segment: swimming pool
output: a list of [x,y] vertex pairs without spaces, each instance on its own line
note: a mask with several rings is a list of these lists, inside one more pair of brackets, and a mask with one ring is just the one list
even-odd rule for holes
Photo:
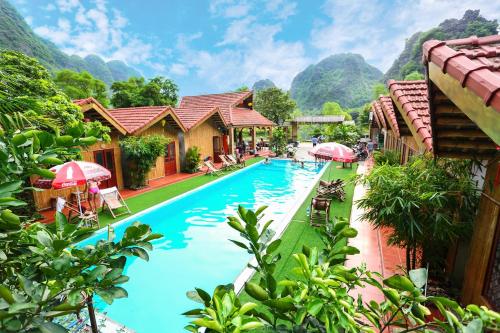
[[[96,308],[112,319],[140,333],[163,332],[184,332],[183,328],[190,320],[180,314],[194,308],[198,305],[186,297],[186,292],[199,286],[211,293],[216,285],[234,282],[244,269],[250,256],[227,239],[238,239],[240,235],[225,223],[227,216],[235,215],[239,204],[254,209],[264,205],[269,206],[265,213],[265,220],[275,219],[274,228],[287,223],[297,206],[311,190],[323,170],[322,166],[312,163],[305,163],[304,168],[285,160],[272,160],[271,164],[257,163],[181,196],[163,203],[118,223],[114,227],[118,240],[122,236],[127,226],[136,221],[149,224],[154,232],[163,234],[164,238],[154,241],[149,263],[134,257],[128,259],[125,274],[131,278],[124,286],[129,295],[127,299],[118,299],[110,306],[96,299]],[[102,231],[81,244],[91,244],[106,237],[106,233]]]

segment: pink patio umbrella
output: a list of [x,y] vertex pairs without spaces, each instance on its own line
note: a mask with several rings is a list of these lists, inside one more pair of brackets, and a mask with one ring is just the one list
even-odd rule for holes
[[358,161],[355,152],[350,148],[344,145],[334,142],[329,142],[327,143],[323,143],[318,145],[308,152],[310,155],[320,159],[337,161],[344,163],[352,163]]
[[55,174],[55,179],[38,179],[34,184],[35,187],[60,189],[72,187],[77,187],[77,197],[79,209],[81,213],[80,193],[78,186],[84,185],[91,181],[96,181],[94,182],[105,180],[111,178],[111,171],[96,163],[81,161],[73,161],[58,165],[48,169]]

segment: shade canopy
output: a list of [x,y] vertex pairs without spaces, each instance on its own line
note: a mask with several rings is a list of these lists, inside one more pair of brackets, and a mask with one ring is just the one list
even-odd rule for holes
[[107,169],[100,165],[95,163],[82,161],[73,161],[55,166],[50,169],[55,175],[55,178],[51,180],[45,179],[41,179],[35,182],[35,186],[43,188],[49,188],[60,189],[83,185],[90,181],[102,181],[111,178],[111,172]]
[[329,142],[327,143],[323,143],[318,145],[308,152],[310,155],[320,159],[331,160],[345,163],[349,163],[356,162],[357,158],[355,152],[350,148],[344,145],[334,142]]

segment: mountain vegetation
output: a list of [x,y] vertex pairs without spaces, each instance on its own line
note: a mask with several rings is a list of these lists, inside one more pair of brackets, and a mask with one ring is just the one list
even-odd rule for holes
[[363,57],[358,54],[346,53],[342,54],[333,55],[324,59],[317,64],[308,67],[294,78],[291,87],[291,95],[298,105],[304,112],[311,113],[319,113],[324,103],[330,101],[336,101],[344,108],[349,108],[358,107],[368,102],[372,99],[372,86],[382,79],[383,73],[376,68],[366,63]]
[[86,71],[92,74],[96,78],[103,81],[109,85],[115,81],[125,80],[132,76],[141,76],[138,72],[121,61],[117,60],[106,62],[97,55],[90,55],[84,58],[74,55],[68,55],[58,49],[56,45],[36,35],[23,18],[11,4],[6,0],[0,0],[0,49],[7,49],[21,52],[36,59],[51,72],[63,69],[70,69],[79,72]]
[[384,81],[391,79],[402,79],[409,74],[416,71],[422,74],[424,73],[422,62],[422,46],[425,41],[433,39],[444,40],[463,38],[474,35],[479,37],[484,36],[498,34],[498,20],[487,20],[481,15],[479,10],[467,10],[461,19],[447,19],[434,28],[423,32],[417,32],[407,39],[404,50],[394,62],[390,68],[384,76]]
[[276,86],[273,81],[272,81],[269,79],[261,79],[263,80],[256,81],[252,87],[253,92],[254,91],[257,91],[276,87]]

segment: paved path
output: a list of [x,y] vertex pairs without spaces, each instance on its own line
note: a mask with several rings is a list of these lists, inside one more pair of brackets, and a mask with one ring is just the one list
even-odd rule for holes
[[[366,194],[366,189],[363,185],[359,184],[355,187],[354,194],[350,225],[358,231],[358,236],[350,241],[350,245],[357,247],[360,251],[359,255],[350,256],[346,264],[349,267],[359,266],[360,264],[365,263],[368,270],[380,272],[385,278],[402,271],[398,268],[404,266],[404,251],[396,247],[387,245],[387,230],[375,230],[369,222],[360,220],[364,211],[356,204],[356,201],[362,198]],[[361,293],[365,301],[373,300],[382,301],[384,297],[379,290],[371,286],[364,288],[355,290],[353,296]],[[366,173],[370,167],[371,161],[360,163],[357,173],[362,174]]]
[[310,142],[301,142],[298,147],[296,153],[296,158],[300,160],[314,160],[314,158],[308,154],[308,151],[312,149],[312,143]]

